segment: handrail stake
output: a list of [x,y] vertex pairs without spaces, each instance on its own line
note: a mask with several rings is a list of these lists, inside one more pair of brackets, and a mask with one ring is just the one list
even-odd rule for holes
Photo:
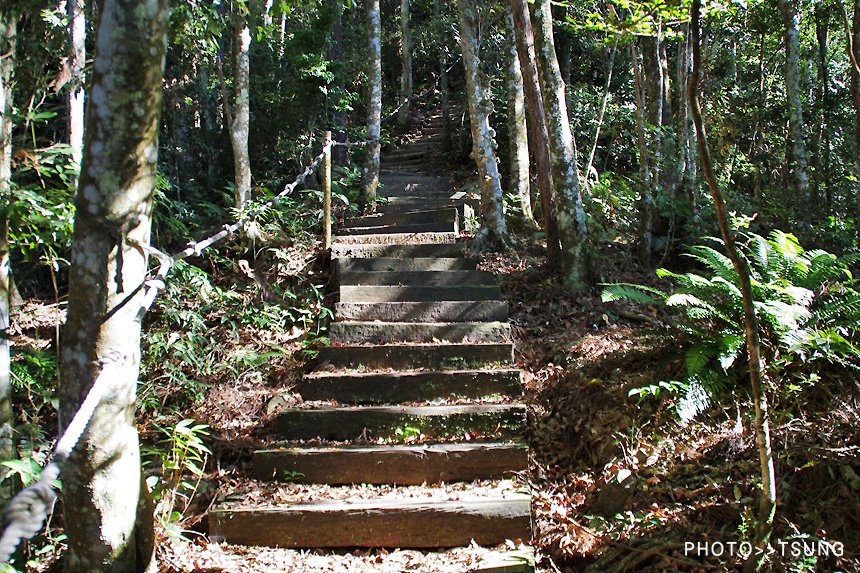
[[332,131],[326,131],[324,135],[323,181],[324,201],[324,216],[323,220],[324,232],[324,248],[327,250],[331,248],[332,240],[332,224],[331,211],[332,205],[331,201],[332,181]]

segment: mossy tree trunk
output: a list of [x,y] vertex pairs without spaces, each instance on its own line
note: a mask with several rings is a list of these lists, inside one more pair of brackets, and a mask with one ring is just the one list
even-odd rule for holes
[[142,484],[138,438],[134,418],[140,355],[140,314],[150,234],[151,212],[155,186],[164,61],[167,46],[168,0],[106,0],[100,5],[90,101],[87,117],[84,160],[76,203],[76,215],[69,280],[68,313],[62,336],[60,407],[60,429],[69,423],[100,372],[108,366],[116,374],[62,471],[64,524],[68,539],[67,570],[74,572],[105,572],[130,573],[153,568],[152,515],[139,510],[148,494]]
[[780,0],[779,4],[784,22],[785,48],[785,65],[784,69],[786,96],[789,109],[789,127],[792,146],[793,171],[796,196],[795,201],[807,202],[810,188],[808,170],[808,162],[802,108],[802,97],[800,83],[799,70],[800,50],[799,41],[800,31],[799,26],[800,18],[795,0]]
[[480,69],[480,44],[478,36],[479,17],[477,5],[474,0],[458,0],[458,7],[460,30],[460,42],[465,70],[467,96],[472,138],[472,157],[476,163],[478,174],[478,182],[481,193],[481,230],[476,240],[478,248],[503,246],[509,242],[503,208],[502,188],[495,149],[494,132],[490,124],[490,115],[493,110],[488,76]]
[[368,0],[367,4],[368,32],[368,53],[369,61],[368,78],[369,82],[368,91],[368,114],[367,123],[368,137],[374,141],[368,144],[362,180],[362,201],[369,210],[374,211],[379,183],[380,155],[381,144],[379,140],[381,133],[382,99],[381,31],[380,0]]
[[563,282],[566,289],[573,292],[585,292],[591,285],[592,276],[590,256],[588,252],[586,219],[581,195],[575,144],[569,123],[564,84],[556,55],[553,34],[553,20],[550,0],[537,0],[533,8],[534,30],[537,60],[548,129],[553,181],[558,207],[558,223],[561,246],[560,259]]
[[508,124],[510,156],[509,191],[512,195],[519,198],[521,212],[527,223],[535,225],[531,202],[528,137],[524,88],[524,82],[516,46],[516,32],[512,12],[507,17],[510,39],[507,81],[508,109]]
[[234,115],[230,119],[229,126],[234,162],[234,185],[235,205],[237,209],[245,209],[251,196],[252,176],[249,151],[250,112],[250,56],[251,34],[249,22],[250,17],[245,7],[234,1],[232,9],[233,72],[234,88]]

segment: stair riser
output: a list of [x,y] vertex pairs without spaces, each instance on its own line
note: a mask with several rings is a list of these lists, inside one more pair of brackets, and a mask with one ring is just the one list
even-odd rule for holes
[[424,302],[447,301],[492,301],[497,300],[502,296],[498,286],[423,287],[415,286],[348,286],[340,286],[340,302]]
[[415,412],[420,408],[362,408],[327,410],[293,409],[284,411],[276,416],[271,429],[281,438],[287,440],[309,440],[314,439],[352,441],[363,437],[372,440],[383,439],[395,442],[422,434],[427,439],[462,438],[466,432],[475,437],[514,438],[520,436],[524,430],[525,416],[523,409],[511,407],[480,412],[466,411],[433,415],[424,415]]
[[411,224],[402,224],[387,226],[374,226],[358,227],[358,226],[343,228],[338,231],[338,236],[355,236],[371,234],[436,233],[459,233],[459,227],[456,221],[445,221]]
[[234,511],[214,510],[209,513],[210,536],[228,543],[286,548],[359,547],[422,548],[468,546],[473,540],[480,545],[498,545],[509,539],[531,539],[531,524],[529,502],[524,499],[511,501],[461,502],[412,504],[409,509],[369,510],[345,506],[329,511],[309,511],[298,508]]
[[255,452],[253,464],[254,475],[257,479],[338,485],[359,484],[381,484],[414,485],[500,479],[527,468],[527,450],[525,446],[512,444],[489,446],[430,446],[426,447],[331,449],[303,450],[299,449],[262,451]]
[[410,322],[468,322],[505,321],[509,318],[507,304],[500,301],[450,301],[446,302],[363,303],[355,303],[341,302],[336,304],[335,313],[340,320]]
[[348,286],[400,286],[433,287],[478,286],[487,287],[495,287],[495,278],[493,274],[485,271],[456,270],[452,271],[420,271],[395,271],[347,272],[338,274],[338,284]]
[[413,197],[433,199],[448,199],[454,193],[449,189],[432,188],[417,186],[411,186],[407,188],[386,187],[377,194],[381,197]]
[[437,346],[354,346],[328,347],[321,349],[317,359],[319,364],[329,363],[333,368],[356,369],[362,367],[372,369],[386,368],[411,370],[425,368],[437,370],[444,370],[480,368],[490,365],[506,366],[513,364],[513,350],[511,344],[498,344],[468,345],[453,344]]
[[329,336],[334,343],[353,344],[384,342],[394,343],[399,342],[426,343],[438,341],[461,343],[468,342],[491,343],[511,342],[511,327],[506,323],[499,322],[487,323],[452,323],[435,325],[431,324],[409,323],[345,322],[334,322],[329,325]]
[[438,399],[478,399],[494,396],[519,396],[522,392],[518,371],[488,371],[479,373],[470,372],[454,373],[430,372],[416,375],[386,374],[368,376],[314,377],[305,378],[296,390],[304,400],[317,401],[333,400],[343,404],[391,404],[411,402],[426,402]]
[[446,243],[444,244],[360,244],[356,245],[346,244],[333,244],[332,249],[332,257],[341,258],[365,258],[378,257],[407,259],[412,258],[425,258],[429,257],[438,258],[445,258],[462,257],[465,253],[465,243]]
[[424,224],[434,222],[443,222],[452,223],[456,221],[458,217],[456,208],[449,208],[445,209],[431,210],[414,212],[406,214],[385,214],[346,220],[342,228],[362,227],[390,225],[419,224],[418,223]]
[[366,234],[351,236],[335,236],[333,242],[335,244],[349,244],[358,245],[363,244],[376,245],[381,244],[398,245],[421,244],[430,244],[434,245],[439,244],[456,243],[460,238],[458,234],[454,232],[412,232],[414,233]]
[[372,272],[389,271],[398,272],[421,271],[437,271],[476,270],[476,261],[463,258],[418,258],[414,259],[380,258],[351,259],[339,258],[334,260],[335,274],[340,274],[352,272]]

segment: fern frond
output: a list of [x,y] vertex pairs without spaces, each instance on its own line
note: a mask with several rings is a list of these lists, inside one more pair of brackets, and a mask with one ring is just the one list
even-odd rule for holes
[[601,294],[601,299],[604,303],[625,300],[645,304],[659,304],[664,301],[667,295],[658,289],[641,285],[629,283],[614,283],[601,285],[605,287]]
[[738,276],[730,259],[725,255],[713,248],[701,245],[690,248],[690,252],[687,255],[703,264],[713,271],[717,277],[721,278],[727,281],[737,282]]

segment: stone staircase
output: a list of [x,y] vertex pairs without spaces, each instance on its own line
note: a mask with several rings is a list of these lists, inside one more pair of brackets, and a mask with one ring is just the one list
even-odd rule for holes
[[[297,389],[303,404],[277,413],[270,429],[277,438],[270,448],[256,452],[252,469],[256,480],[282,480],[347,488],[363,483],[362,499],[316,499],[284,505],[234,504],[217,507],[209,513],[210,534],[231,543],[289,548],[337,548],[352,547],[437,548],[467,546],[473,541],[484,547],[531,539],[530,496],[511,482],[512,473],[526,470],[529,456],[522,438],[527,411],[521,402],[520,372],[515,368],[507,308],[492,274],[476,270],[475,262],[467,258],[459,225],[471,199],[453,194],[443,178],[426,173],[438,143],[435,139],[441,117],[429,118],[421,135],[385,157],[379,213],[346,221],[332,247],[333,273],[340,292],[330,333],[332,345],[320,351],[315,369],[305,376]],[[531,570],[518,561],[478,569],[500,571]]]

